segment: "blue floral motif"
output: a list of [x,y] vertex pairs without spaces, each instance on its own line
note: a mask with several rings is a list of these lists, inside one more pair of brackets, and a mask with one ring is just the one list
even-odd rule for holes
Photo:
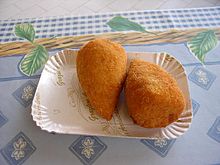
[[216,76],[212,73],[203,67],[199,66],[198,66],[196,67],[195,67],[191,73],[190,73],[188,77],[189,79],[190,80],[202,88],[208,90],[211,86],[216,78]]
[[197,112],[200,106],[200,104],[194,100],[192,98],[192,105],[193,111],[193,115],[194,117]]
[[0,151],[3,156],[10,165],[20,165],[31,156],[36,149],[36,148],[32,143],[30,139],[22,132],[21,132],[17,135]]
[[147,146],[162,157],[165,157],[166,156],[173,145],[176,139],[169,140],[165,139],[164,139],[158,138],[160,139],[142,139],[141,142]]
[[85,155],[86,158],[90,159],[92,155],[96,154],[95,153],[93,148],[94,146],[94,140],[88,137],[86,137],[85,140],[82,141],[82,147],[79,147],[83,149],[82,150],[81,154]]
[[24,157],[25,155],[24,148],[25,148],[27,144],[26,141],[23,140],[23,138],[19,138],[16,142],[13,143],[14,150],[11,155],[11,157],[15,158],[15,160],[18,160]]
[[218,117],[217,117],[214,123],[210,129],[209,130],[207,134],[208,134],[208,136],[220,143],[220,116]]
[[71,146],[69,147],[70,151],[74,153],[80,160],[82,163],[86,165],[94,163],[97,158],[102,154],[107,147],[98,137],[92,136],[80,136],[77,140],[73,142]]
[[35,84],[31,81],[30,80],[28,81],[19,88],[12,94],[19,103],[20,103],[25,107],[29,106],[31,103],[35,93],[36,88],[36,84]]
[[0,127],[1,127],[6,123],[7,123],[8,120],[2,112],[0,110]]

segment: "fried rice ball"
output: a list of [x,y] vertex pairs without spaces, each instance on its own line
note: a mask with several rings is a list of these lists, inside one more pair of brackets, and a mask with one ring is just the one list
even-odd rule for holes
[[155,64],[140,60],[132,60],[129,68],[125,84],[125,96],[128,108],[129,114],[135,123],[143,127],[148,128],[158,128],[165,127],[179,118],[185,107],[185,101],[184,96],[178,85],[176,81],[172,76],[159,66]]
[[77,67],[77,73],[81,86],[87,97],[90,104],[96,111],[100,116],[107,120],[111,120],[113,114],[117,104],[120,93],[121,92],[126,75],[126,70],[127,56],[125,51],[123,47],[116,43],[106,39],[95,39],[97,40],[90,41],[79,50],[76,61]]

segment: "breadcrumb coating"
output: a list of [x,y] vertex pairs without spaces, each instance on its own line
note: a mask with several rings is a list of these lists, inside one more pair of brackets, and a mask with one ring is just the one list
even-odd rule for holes
[[185,101],[184,96],[178,85],[176,81],[172,76],[159,66],[145,61],[139,60],[132,60],[129,68],[125,84],[125,95],[128,108],[129,115],[130,115],[134,122],[143,127],[150,128],[158,128],[165,127],[178,119],[180,115],[183,111],[185,107]]
[[125,51],[123,47],[116,43],[109,40],[103,39],[97,39],[89,42],[80,49],[77,56],[77,72],[80,84],[88,99],[91,106],[95,109],[98,114],[107,120],[111,120],[113,114],[118,101],[119,96],[122,89],[123,85],[126,75],[126,70],[127,56]]

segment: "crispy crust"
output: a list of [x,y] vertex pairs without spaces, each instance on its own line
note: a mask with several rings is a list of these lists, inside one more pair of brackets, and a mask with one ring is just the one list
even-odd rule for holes
[[124,48],[120,45],[109,40],[103,39],[97,39],[92,41],[91,41],[82,47],[78,53],[77,58],[77,72],[80,83],[92,107],[96,110],[99,115],[108,120],[110,120],[117,104],[118,100],[126,74],[126,69],[127,57]]
[[180,90],[176,81],[172,76],[163,69],[157,65],[147,62],[140,60],[132,60],[129,69],[125,85],[125,92],[126,100],[128,107],[129,114],[132,118],[134,122],[143,127],[150,128],[156,128],[165,127],[171,123],[177,120],[184,109],[185,105],[185,100],[182,91]]

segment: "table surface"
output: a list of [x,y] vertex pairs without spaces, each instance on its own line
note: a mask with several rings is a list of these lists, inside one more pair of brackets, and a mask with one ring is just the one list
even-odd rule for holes
[[[0,161],[0,165],[5,165],[9,164],[13,165],[24,164],[28,165],[49,164],[57,165],[62,164],[68,165],[73,164],[162,164],[220,164],[220,99],[219,95],[220,84],[219,73],[220,65],[220,46],[218,45],[214,49],[207,53],[203,66],[188,49],[187,41],[175,43],[170,42],[161,44],[129,45],[124,45],[126,51],[141,52],[167,52],[177,58],[183,65],[187,73],[189,82],[194,116],[191,127],[184,135],[177,139],[170,139],[145,140],[103,137],[71,135],[50,134],[37,127],[31,116],[31,102],[40,77],[40,71],[30,77],[23,75],[18,68],[19,63],[23,55],[17,55],[0,57]],[[147,29],[154,31],[166,31],[170,29],[182,29],[189,30],[193,28],[220,28],[220,7],[207,8],[170,10],[161,10],[130,12],[123,12],[82,16],[38,18],[0,21],[0,43],[20,40],[13,33],[13,28],[16,23],[29,22],[33,24],[36,29],[37,38],[47,38],[55,36],[66,36],[107,33],[112,31],[105,23],[114,16],[119,15],[126,17],[142,25]],[[49,51],[50,55],[54,55],[57,51]]]

